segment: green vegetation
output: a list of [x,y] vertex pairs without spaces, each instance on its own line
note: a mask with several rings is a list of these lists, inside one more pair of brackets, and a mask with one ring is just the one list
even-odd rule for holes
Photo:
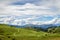
[[51,28],[48,28],[47,32],[52,33],[60,33],[60,27],[55,27]]
[[[42,31],[37,29],[36,31],[36,29],[28,28],[18,28],[9,26],[4,24],[0,24],[0,40],[60,40],[60,33],[59,35],[60,31],[60,27],[58,28],[50,28],[46,31],[48,32],[44,32]],[[54,30],[53,31],[53,29],[54,29]],[[51,32],[50,33],[50,31],[51,31]]]

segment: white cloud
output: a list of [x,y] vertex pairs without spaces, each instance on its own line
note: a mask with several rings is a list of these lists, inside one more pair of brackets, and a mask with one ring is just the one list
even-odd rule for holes
[[7,17],[8,15],[4,16],[5,17],[1,16],[0,17],[0,23],[8,24],[13,25],[19,25],[32,24],[36,25],[49,24],[54,24],[59,23],[59,21],[60,19],[57,17],[49,21],[30,21],[37,18],[38,17],[32,16],[34,17],[23,18],[25,19],[21,18],[23,19],[17,19],[16,16],[13,16]]
[[[8,5],[8,3],[11,3],[15,1],[24,1],[24,0],[1,0],[1,3],[0,3],[0,14],[8,14],[8,15],[45,15],[46,14],[46,15],[56,15],[57,14],[57,15],[60,14],[60,9],[59,9],[59,5],[60,3],[59,0],[54,1],[54,0],[43,0],[41,1],[42,5],[36,6],[35,4],[32,3],[26,3],[25,5],[19,5],[19,6],[16,6],[16,5]],[[57,9],[58,11],[52,11],[54,9],[50,7],[53,7],[54,6],[57,7],[58,9]],[[29,0],[25,0],[25,1],[29,1]],[[38,3],[41,2],[38,0],[39,2],[37,2]],[[9,2],[7,3],[7,2]],[[6,3],[6,4],[5,3]]]
[[44,14],[49,15],[56,15],[57,13],[51,11],[51,8],[44,6],[37,6],[33,4],[27,3],[27,4],[20,6],[22,5],[18,6],[15,6],[9,5],[2,7],[4,6],[0,7],[1,8],[3,9],[0,11],[0,14],[4,14],[13,15],[46,15]]
[[[60,0],[53,1],[53,0],[44,0],[40,3],[40,2],[37,2],[37,3],[27,3],[23,5],[10,5],[9,3],[15,2],[14,1],[17,1],[17,0],[4,0],[0,2],[0,17],[1,15],[11,15],[12,16],[12,15],[15,15],[15,16],[34,15],[32,17],[26,18],[25,19],[20,19],[19,20],[16,18],[15,20],[13,16],[12,18],[3,18],[3,19],[0,19],[0,21],[4,21],[4,23],[10,23],[8,21],[10,21],[13,20],[13,23],[12,24],[17,24],[17,23],[21,25],[21,23],[24,21],[26,22],[26,24],[28,24],[32,22],[30,20],[32,20],[36,18],[36,15],[38,16],[39,15],[40,16],[40,15],[46,15],[47,16],[48,15],[48,16],[51,15],[51,16],[59,15],[60,14],[60,2],[59,2]],[[52,21],[49,21],[49,22],[39,22],[39,21],[33,21],[32,23],[34,24],[42,24],[45,23],[45,24],[52,23]],[[22,1],[22,0],[18,0],[18,1]],[[54,8],[55,6],[57,9]],[[21,22],[20,24],[19,22]],[[39,4],[41,4],[39,5]],[[24,1],[24,0],[23,0]],[[27,0],[26,0],[27,1]],[[38,6],[37,6],[38,5]],[[53,7],[53,8],[52,8]],[[55,11],[56,10],[56,11]]]

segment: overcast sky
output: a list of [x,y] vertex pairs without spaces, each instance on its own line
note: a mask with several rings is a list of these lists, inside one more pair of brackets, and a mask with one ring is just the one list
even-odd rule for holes
[[[60,17],[60,0],[0,0],[0,17],[1,15],[9,15],[12,16],[12,15],[19,16],[23,19],[24,17],[26,20],[30,20],[31,21],[32,20],[33,22],[34,20],[40,21],[40,20],[45,20],[46,21],[46,20],[50,20],[53,19],[54,17]],[[26,15],[28,15],[26,16]],[[25,17],[26,17],[26,18]],[[28,17],[29,17],[29,18]],[[30,20],[31,19],[31,20]]]
[[46,15],[44,14],[49,15],[59,15],[60,13],[60,0],[0,0],[0,14],[4,14],[13,15]]

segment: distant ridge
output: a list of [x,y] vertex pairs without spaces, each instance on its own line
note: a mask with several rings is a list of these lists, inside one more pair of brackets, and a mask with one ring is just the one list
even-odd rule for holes
[[33,26],[38,27],[46,28],[52,26],[60,26],[60,19],[57,17],[49,21],[42,22],[40,21],[32,21],[31,23],[30,19],[26,20],[27,19],[21,19],[21,17],[19,16],[12,16],[6,15],[8,16],[0,16],[0,24],[5,24],[12,25],[17,27],[21,27],[19,26],[24,27],[28,25],[35,27]]

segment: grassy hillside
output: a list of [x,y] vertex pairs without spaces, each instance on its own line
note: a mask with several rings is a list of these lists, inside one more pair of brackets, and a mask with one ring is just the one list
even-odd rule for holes
[[17,28],[6,25],[2,24],[0,24],[0,40],[59,40],[60,38],[60,34],[58,33],[51,33],[40,31],[39,32],[37,31],[24,28]]

